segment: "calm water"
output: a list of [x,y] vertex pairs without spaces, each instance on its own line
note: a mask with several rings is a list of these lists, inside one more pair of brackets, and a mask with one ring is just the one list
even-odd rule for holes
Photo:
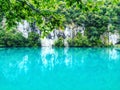
[[112,48],[0,48],[0,90],[120,90],[120,51]]

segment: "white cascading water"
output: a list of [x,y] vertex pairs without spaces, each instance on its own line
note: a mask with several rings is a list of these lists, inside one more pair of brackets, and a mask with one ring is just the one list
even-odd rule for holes
[[[85,31],[84,25],[80,26],[73,25],[75,26],[70,25],[68,26],[66,26],[65,30],[58,30],[56,29],[50,33],[47,37],[41,38],[41,46],[46,47],[52,47],[53,46],[55,41],[58,40],[59,37],[63,37],[64,39],[64,44],[67,48],[69,46],[67,41],[69,38],[73,38],[79,31],[83,36],[84,34],[84,29]],[[18,23],[18,28],[17,26],[18,31],[22,33],[24,37],[28,38],[28,33],[31,32],[31,28],[29,23],[25,20],[21,23]],[[40,34],[40,31],[39,30],[35,31]]]
[[[113,44],[114,46],[118,41],[119,43],[119,34],[116,29],[115,31],[114,29],[114,33],[109,32],[109,44]],[[109,24],[108,27],[108,31],[109,31],[111,26],[113,25],[111,24]]]
[[[44,47],[52,47],[53,46],[55,41],[58,40],[59,37],[63,37],[64,39],[64,44],[67,48],[69,46],[67,40],[70,38],[72,38],[79,32],[84,36],[85,27],[84,24],[81,26],[71,25],[65,26],[67,27],[63,30],[58,30],[56,29],[50,33],[47,37],[41,38],[41,46]],[[23,23],[18,23],[18,28],[17,26],[18,31],[22,33],[24,37],[28,38],[26,37],[28,37],[28,33],[31,32],[31,28],[29,23],[25,20],[24,19]],[[114,33],[109,33],[109,43],[113,44],[114,45],[118,42],[119,38],[119,33],[115,31]],[[36,32],[40,34],[40,30],[36,29],[38,30]]]
[[65,29],[64,33],[66,38],[64,40],[64,44],[67,48],[69,46],[67,40],[69,39],[67,38],[72,38],[72,29],[71,28],[67,26]]
[[116,30],[114,33],[110,33],[109,36],[109,43],[112,43],[114,45],[119,41],[119,37],[120,37],[118,32]]
[[49,39],[45,37],[46,38],[41,39],[41,46],[48,47],[52,47],[54,43],[54,40],[50,39]]
[[17,30],[22,33],[24,37],[28,38],[28,33],[32,31],[31,30],[29,23],[25,20],[21,23],[18,23]]
[[54,45],[54,41],[58,39],[57,34],[57,30],[52,31],[49,35],[49,37],[47,37],[41,38],[41,46],[44,47],[52,47]]
[[[18,23],[17,30],[22,33],[25,38],[28,38],[28,33],[32,31],[32,28],[31,28],[29,23],[25,20],[24,20],[20,23]],[[38,28],[37,30],[37,26],[35,32],[38,32],[36,33],[40,34],[40,30]]]

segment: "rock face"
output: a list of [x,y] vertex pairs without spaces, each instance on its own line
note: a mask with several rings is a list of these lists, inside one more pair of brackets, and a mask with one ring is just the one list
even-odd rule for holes
[[115,29],[114,33],[108,32],[110,33],[103,33],[105,34],[101,35],[101,39],[103,43],[107,45],[112,45],[110,44],[114,45],[118,43],[119,41],[120,36],[118,31],[116,30]]
[[24,37],[28,38],[28,33],[32,31],[37,32],[39,34],[40,34],[40,30],[36,27],[34,23],[31,24],[31,25],[25,20],[23,21],[21,22],[23,23],[18,23],[17,30],[22,33]]
[[[82,26],[72,25],[67,25],[64,30],[59,30],[55,29],[47,36],[43,38],[41,38],[41,46],[49,47],[53,46],[55,41],[60,37],[64,38],[64,44],[65,46],[69,46],[67,42],[68,38],[73,38],[79,31],[83,36],[84,34],[85,29],[84,24]],[[41,35],[42,32],[35,26],[35,23],[32,23],[31,25],[26,21],[24,19],[23,23],[19,23],[17,28],[19,32],[20,32],[24,35],[23,36],[27,38],[28,37],[28,33],[32,31],[36,32]],[[109,38],[109,42],[107,43],[110,43],[114,45],[117,43],[120,36],[119,36],[118,32],[113,32],[115,33],[109,33],[109,37],[107,38]],[[103,41],[103,38],[102,39]]]
[[41,42],[42,46],[53,46],[55,41],[60,37],[62,37],[64,40],[64,44],[65,46],[69,46],[67,42],[68,37],[69,38],[73,38],[78,32],[82,33],[83,36],[84,34],[84,30],[86,29],[82,26],[76,26],[72,27],[70,26],[66,26],[65,30],[58,30],[56,29],[51,32],[48,36],[43,39],[41,39]]
[[23,34],[23,36],[27,38],[28,37],[28,33],[31,32],[31,28],[29,23],[27,21],[23,21],[23,23],[18,23],[17,30]]
[[109,33],[109,43],[112,43],[114,45],[119,42],[120,35],[119,34],[116,30],[114,33]]

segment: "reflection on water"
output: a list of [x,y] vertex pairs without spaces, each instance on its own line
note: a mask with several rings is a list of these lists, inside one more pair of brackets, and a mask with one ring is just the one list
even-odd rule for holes
[[[58,66],[63,65],[67,67],[68,68],[72,68],[81,67],[85,64],[86,64],[91,60],[90,62],[93,63],[97,61],[98,62],[100,62],[101,59],[104,62],[109,62],[106,64],[108,64],[113,60],[119,60],[120,58],[120,52],[113,48],[108,48],[104,49],[100,48],[53,48],[47,47],[49,48],[44,47],[45,48],[29,48],[21,49],[23,48],[9,49],[1,49],[0,52],[0,69],[1,69],[0,71],[4,73],[4,75],[9,75],[11,74],[16,75],[14,74],[19,72],[18,71],[22,72],[26,72],[28,71],[31,64],[40,67],[39,69],[42,70],[46,69],[47,70],[51,70]],[[18,70],[16,72],[11,70],[15,68],[18,68],[14,70]],[[3,65],[2,64],[2,63],[7,63]],[[4,71],[1,71],[2,70]]]
[[119,60],[120,56],[118,51],[115,49],[111,49],[113,50],[109,50],[109,57],[110,59],[108,60]]
[[[35,76],[39,78],[39,75],[43,74],[46,72],[53,72],[53,70],[56,74],[59,71],[65,70],[64,72],[71,70],[71,72],[81,70],[79,71],[84,72],[90,69],[91,71],[100,73],[100,71],[104,71],[107,72],[110,70],[116,70],[116,66],[117,67],[120,65],[120,51],[117,50],[113,48],[49,48],[51,47],[47,48],[46,47],[42,48],[1,48],[0,51],[0,80],[9,80],[10,82],[15,80],[19,80],[25,76],[26,76],[25,79],[26,77],[29,83],[29,79],[34,77]],[[117,63],[118,61],[119,63]]]
[[27,65],[28,61],[28,55],[26,55],[22,58],[24,59],[20,62],[19,62],[18,66],[21,71],[23,69],[26,73],[28,69]]
[[54,63],[56,59],[56,56],[59,54],[55,53],[54,49],[50,48],[45,47],[47,48],[43,48],[41,49],[41,53],[42,67],[44,68],[48,68],[50,70],[53,68],[55,63]]

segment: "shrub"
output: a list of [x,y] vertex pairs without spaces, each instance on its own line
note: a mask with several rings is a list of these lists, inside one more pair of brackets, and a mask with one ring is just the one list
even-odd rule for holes
[[28,46],[40,46],[41,45],[39,37],[39,34],[38,34],[34,32],[30,32],[28,35]]
[[7,30],[9,31],[5,30],[0,30],[0,46],[13,47],[29,46],[40,46],[40,44],[39,35],[33,32],[29,33],[28,38],[26,38],[21,34],[23,33],[17,32],[14,30]]
[[22,34],[13,30],[7,30],[9,31],[4,30],[0,30],[0,45],[5,46],[11,47],[14,46],[25,46],[25,42],[26,40],[22,35]]
[[55,40],[54,46],[60,47],[64,47],[64,39],[61,37],[60,36],[56,42]]
[[89,44],[88,40],[86,36],[82,36],[81,33],[79,33],[73,38],[69,38],[68,41],[69,46],[74,46],[81,47],[85,47],[89,46]]

